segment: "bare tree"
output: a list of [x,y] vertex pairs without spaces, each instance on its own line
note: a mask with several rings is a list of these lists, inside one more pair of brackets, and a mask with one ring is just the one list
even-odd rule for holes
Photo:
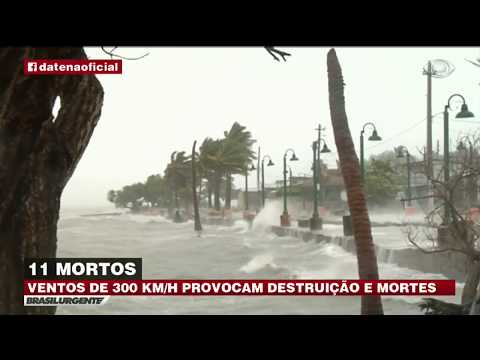
[[103,52],[110,56],[111,59],[115,58],[114,57],[125,60],[139,60],[149,55],[149,53],[146,53],[138,57],[126,57],[115,52],[118,48],[118,46],[114,46],[111,50],[107,50],[105,46],[102,46],[101,48]]
[[286,61],[286,56],[291,56],[291,54],[274,48],[275,47],[265,47],[265,48],[270,55],[277,61],[280,61],[279,57],[276,56],[278,55],[283,59],[281,60]]
[[[450,252],[457,253],[464,257],[466,269],[465,284],[462,294],[461,304],[452,304],[433,299],[425,299],[420,307],[430,314],[444,314],[448,313],[455,314],[475,312],[475,305],[479,300],[479,294],[478,288],[480,281],[480,224],[476,215],[472,213],[472,206],[478,206],[469,199],[475,199],[478,191],[477,180],[480,173],[478,150],[479,137],[477,133],[457,141],[457,152],[453,162],[454,174],[447,183],[442,178],[443,167],[434,177],[429,178],[433,185],[433,192],[430,196],[435,198],[437,205],[433,210],[426,215],[426,227],[409,227],[406,231],[410,243],[420,251],[429,254],[436,254]],[[465,151],[464,142],[469,144],[469,150]]]

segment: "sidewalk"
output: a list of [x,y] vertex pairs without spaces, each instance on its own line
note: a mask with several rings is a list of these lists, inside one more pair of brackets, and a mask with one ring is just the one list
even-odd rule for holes
[[[391,263],[399,266],[416,270],[427,273],[437,273],[442,274],[448,278],[463,282],[465,277],[465,256],[461,254],[448,252],[433,254],[425,254],[412,245],[408,243],[407,237],[400,227],[373,227],[372,232],[378,262]],[[322,230],[312,232],[308,228],[272,226],[271,229],[277,236],[290,236],[298,238],[304,241],[329,242],[335,244],[352,253],[356,253],[354,238],[351,236],[343,236],[343,227],[336,225],[330,225],[326,224]]]

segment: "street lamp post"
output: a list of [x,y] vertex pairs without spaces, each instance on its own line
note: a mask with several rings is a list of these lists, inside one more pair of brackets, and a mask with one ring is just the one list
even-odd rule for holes
[[292,191],[292,180],[293,182],[292,178],[293,180],[292,170],[290,166],[289,167],[289,190]]
[[245,194],[244,198],[245,202],[245,211],[248,211],[249,209],[248,186],[248,172],[251,171],[256,170],[255,166],[252,164],[250,168],[247,167],[245,170]]
[[302,206],[304,213],[306,209],[306,190],[305,181],[302,181],[302,199],[303,197]]
[[369,123],[364,124],[360,136],[360,158],[361,176],[362,184],[365,184],[365,175],[364,154],[364,133],[367,126],[369,126],[373,127],[373,131],[371,136],[367,139],[370,141],[381,141],[382,139],[378,134],[375,126],[373,123],[369,122]]
[[[316,158],[319,162],[320,158],[320,142],[322,138],[322,131],[326,130],[326,128],[321,126],[321,124],[319,124],[318,128],[314,129],[318,131],[317,144],[317,151]],[[320,181],[319,179],[320,175],[320,171],[317,170],[317,182],[319,185]],[[316,163],[315,164],[316,166]]]
[[313,170],[313,179],[312,177],[313,185],[313,212],[312,217],[310,221],[310,230],[318,230],[322,228],[322,221],[319,216],[318,209],[317,183],[317,165],[316,167],[317,159],[317,153],[318,141],[314,141],[312,145],[313,155],[313,162],[314,164],[312,168]]
[[[326,144],[325,140],[323,139],[322,132],[326,129],[319,124],[318,128],[314,129],[318,131],[317,146],[316,162],[314,162],[314,166],[318,165],[316,177],[316,182],[320,187],[320,196],[322,202],[323,200],[323,190],[321,186],[321,170],[320,157],[321,153],[329,153],[331,152]],[[323,147],[321,150],[321,143],[323,141]]]
[[[330,153],[331,151],[328,147],[324,139],[320,139],[317,143],[317,157],[316,161],[318,162],[318,165],[316,177],[317,183],[320,189],[320,197],[322,204],[324,200],[324,190],[321,184],[321,169],[320,156],[321,154]],[[322,142],[323,140],[323,146],[321,150],[319,150],[321,146]]]
[[298,159],[296,156],[295,151],[292,149],[287,149],[284,155],[283,160],[283,186],[284,208],[283,213],[281,216],[281,226],[290,226],[290,221],[288,212],[287,207],[287,173],[288,175],[287,166],[287,156],[289,152],[292,152],[292,156],[289,161],[297,161]]
[[[449,225],[451,218],[451,210],[450,208],[452,199],[451,194],[451,189],[449,189],[450,173],[450,164],[449,141],[449,111],[451,108],[450,104],[451,100],[455,97],[459,97],[462,99],[463,103],[461,107],[461,111],[456,115],[456,118],[470,118],[474,117],[473,113],[468,110],[468,107],[463,96],[459,94],[454,94],[449,97],[447,104],[446,103],[444,110],[444,179],[446,190],[446,194],[444,214],[444,225]],[[450,204],[446,203],[450,201]]]
[[267,157],[269,159],[269,163],[268,161],[267,166],[274,166],[274,164],[269,155],[265,155],[262,159],[261,164],[261,174],[262,192],[262,209],[265,205],[265,196],[264,177],[264,162]]
[[407,165],[407,206],[411,208],[411,200],[412,196],[411,187],[411,174],[410,157],[410,153],[406,147],[404,146],[399,146],[397,157],[400,158],[406,157]]

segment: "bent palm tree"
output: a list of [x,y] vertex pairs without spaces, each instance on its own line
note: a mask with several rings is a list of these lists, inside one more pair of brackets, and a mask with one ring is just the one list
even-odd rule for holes
[[180,222],[178,210],[180,206],[179,202],[179,198],[186,199],[190,199],[190,190],[189,186],[191,173],[189,172],[191,159],[186,155],[185,150],[181,152],[173,152],[171,155],[171,160],[166,169],[164,177],[172,192],[174,205],[176,209],[176,219]]
[[[347,192],[348,202],[352,218],[353,228],[358,264],[359,277],[363,280],[375,280],[379,279],[377,260],[371,232],[371,226],[363,187],[361,181],[360,168],[349,128],[345,107],[343,75],[335,50],[331,49],[328,54],[327,59],[330,109],[332,125],[340,161],[340,165]],[[363,296],[361,302],[361,315],[384,313],[380,296]]]
[[251,139],[251,133],[238,123],[234,123],[230,130],[224,133],[225,138],[214,140],[210,138],[206,138],[201,145],[199,159],[201,171],[208,178],[210,187],[210,182],[212,182],[214,194],[214,207],[218,212],[220,209],[220,188],[222,183],[222,179],[226,176],[225,207],[230,209],[231,189],[231,175],[234,174],[244,173],[245,165],[255,158],[255,153],[251,150],[251,146],[255,141]]
[[252,137],[251,132],[246,130],[246,127],[239,124],[240,123],[235,122],[229,131],[224,131],[224,144],[231,156],[230,162],[225,169],[226,173],[226,185],[225,208],[230,209],[231,205],[232,179],[231,174],[237,174],[244,173],[245,165],[249,163],[256,158],[256,153],[251,149],[255,141]]
[[219,155],[221,148],[221,140],[214,140],[211,138],[206,138],[203,142],[200,148],[199,165],[202,174],[208,181],[207,187],[208,195],[209,207],[211,207],[211,195],[213,190],[214,202],[214,207],[218,212],[220,209],[220,188],[222,177],[220,165]]

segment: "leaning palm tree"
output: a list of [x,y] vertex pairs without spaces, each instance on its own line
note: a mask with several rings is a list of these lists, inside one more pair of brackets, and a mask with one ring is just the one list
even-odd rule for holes
[[225,191],[226,208],[229,208],[229,198],[231,198],[231,174],[243,173],[245,164],[251,155],[248,149],[248,145],[250,142],[248,132],[244,133],[244,128],[238,125],[234,125],[231,131],[225,133],[225,138],[214,140],[210,138],[205,139],[200,148],[199,162],[203,173],[208,175],[208,182],[212,184],[214,199],[214,206],[215,210],[220,211],[220,196],[223,179],[226,178]]
[[[219,156],[221,145],[221,140],[215,140],[211,138],[206,138],[200,147],[200,153],[198,159],[199,166],[201,175],[207,180],[208,206],[210,208],[214,207],[218,212],[220,209],[220,187],[222,178],[220,166]],[[212,204],[212,194],[214,198]]]
[[235,122],[229,131],[224,132],[225,137],[223,143],[227,149],[227,153],[231,154],[230,162],[230,166],[227,166],[226,171],[226,183],[225,206],[229,210],[231,206],[232,178],[232,174],[243,174],[245,165],[256,159],[256,153],[252,149],[253,144],[256,142],[252,137],[251,132],[246,130],[246,127],[241,125],[237,122]]
[[[366,202],[364,189],[361,182],[361,176],[359,162],[355,150],[348,123],[345,107],[343,75],[335,50],[331,49],[327,56],[329,96],[331,119],[342,173],[346,188],[349,206],[352,219],[358,264],[359,277],[363,280],[379,280],[377,259],[372,237],[370,221]],[[361,300],[361,314],[384,314],[380,296],[363,296]]]
[[190,165],[191,161],[190,157],[186,155],[185,151],[180,152],[173,152],[171,155],[171,160],[166,169],[165,170],[165,178],[171,190],[174,205],[176,209],[175,219],[180,221],[179,213],[180,201],[179,203],[180,197],[183,199],[190,199],[190,189],[189,185],[191,181],[190,176],[191,178]]

